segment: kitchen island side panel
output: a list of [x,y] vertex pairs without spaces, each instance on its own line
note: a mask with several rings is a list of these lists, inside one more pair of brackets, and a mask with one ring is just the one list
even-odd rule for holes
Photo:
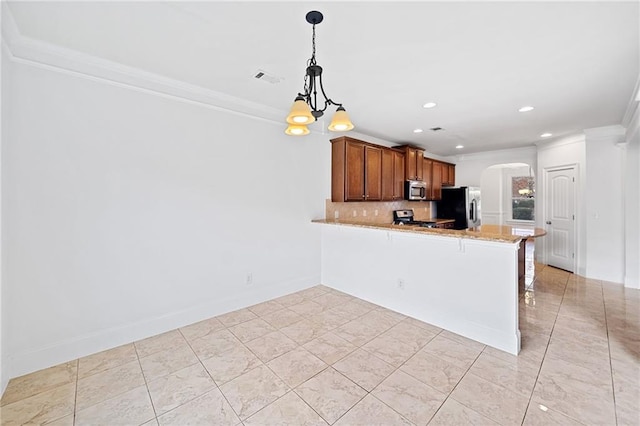
[[517,255],[519,243],[498,242],[346,226],[322,225],[322,283],[333,288],[513,354],[520,351],[520,333],[518,327]]

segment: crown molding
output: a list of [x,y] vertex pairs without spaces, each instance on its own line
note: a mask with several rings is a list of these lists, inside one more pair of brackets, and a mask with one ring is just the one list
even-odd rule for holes
[[534,146],[527,146],[525,147],[520,147],[489,151],[484,151],[473,153],[463,154],[459,154],[443,157],[445,161],[458,162],[471,161],[489,158],[492,159],[499,159],[506,155],[513,155],[515,154],[524,156],[529,155],[535,156],[537,152],[537,148]]
[[606,126],[594,128],[586,129],[584,131],[587,141],[587,143],[600,142],[612,142],[616,144],[624,141],[625,137],[626,130],[623,126],[619,125],[613,125],[611,126]]
[[30,38],[21,34],[6,3],[2,0],[2,40],[14,61],[53,69],[71,74],[84,76],[120,86],[123,85],[142,90],[207,105],[224,111],[273,122],[285,127],[284,118],[287,112],[261,104],[232,96],[216,91],[125,65],[98,57]]
[[543,150],[555,148],[560,146],[573,144],[578,143],[584,143],[586,139],[584,134],[580,133],[582,134],[578,134],[565,137],[550,141],[538,142],[536,144],[538,150]]

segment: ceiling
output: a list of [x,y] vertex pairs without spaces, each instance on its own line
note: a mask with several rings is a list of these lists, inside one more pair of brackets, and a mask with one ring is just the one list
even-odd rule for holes
[[[558,137],[595,127],[620,124],[634,92],[639,73],[639,2],[193,2],[7,2],[20,35],[205,88],[281,111],[283,120],[296,94],[302,90],[304,70],[311,53],[311,26],[305,20],[305,13],[316,8],[324,14],[324,21],[317,26],[317,61],[324,69],[324,83],[328,95],[345,106],[358,132],[397,143],[412,143],[440,156],[526,146],[541,140],[540,134],[549,132]],[[282,79],[274,84],[253,78],[258,69]],[[523,114],[517,110],[528,104],[536,109]],[[428,100],[438,103],[434,109],[421,108]],[[311,126],[319,131],[329,123],[319,122]],[[413,133],[416,128],[424,129],[424,133]],[[434,126],[445,130],[432,132]]]

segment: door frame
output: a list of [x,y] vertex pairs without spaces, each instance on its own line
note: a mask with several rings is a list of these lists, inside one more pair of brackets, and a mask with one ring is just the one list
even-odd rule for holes
[[[572,264],[572,273],[577,274],[578,270],[578,260],[581,254],[580,247],[579,223],[582,219],[580,214],[578,214],[580,185],[580,176],[579,163],[568,164],[552,166],[543,168],[540,177],[542,181],[542,192],[543,196],[540,205],[541,213],[539,217],[541,216],[540,227],[546,231],[546,223],[548,219],[548,207],[550,203],[549,195],[547,192],[548,178],[548,174],[552,172],[569,169],[573,170],[575,182],[573,189],[574,214],[575,218],[573,221],[573,238],[574,256]],[[548,255],[550,248],[551,240],[543,236],[542,247],[542,261],[546,266],[548,263]]]

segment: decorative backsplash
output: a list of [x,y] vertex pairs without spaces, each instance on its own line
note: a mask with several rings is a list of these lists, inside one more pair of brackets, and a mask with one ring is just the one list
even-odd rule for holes
[[336,219],[345,221],[352,220],[365,223],[377,223],[388,224],[393,221],[393,211],[401,209],[413,209],[415,220],[428,220],[432,218],[431,212],[436,210],[432,208],[433,202],[427,201],[406,201],[406,200],[378,202],[333,202],[329,199],[326,199],[326,220]]

